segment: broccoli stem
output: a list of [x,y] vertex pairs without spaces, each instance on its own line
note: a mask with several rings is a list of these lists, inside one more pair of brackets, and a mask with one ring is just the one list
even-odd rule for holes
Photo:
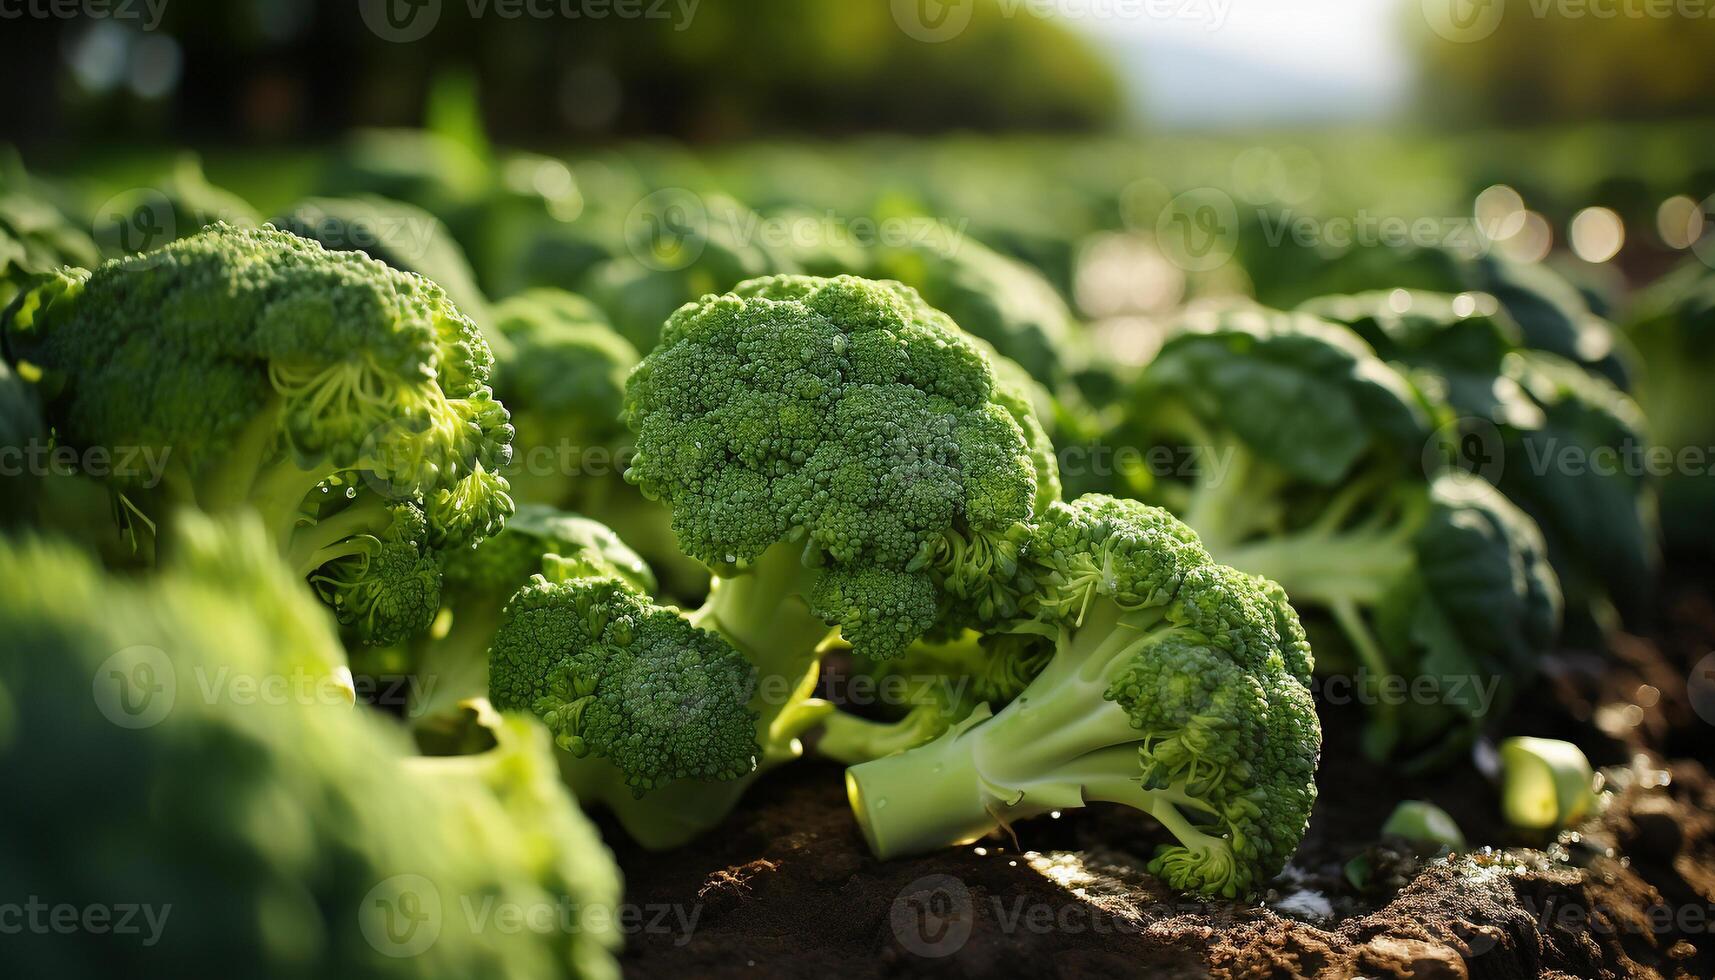
[[719,632],[756,667],[755,689],[750,705],[759,715],[757,727],[766,762],[777,756],[789,759],[802,753],[795,740],[828,710],[808,697],[815,687],[821,648],[835,630],[812,612],[805,598],[810,586],[810,570],[802,563],[801,550],[787,543],[769,548],[740,573],[714,581],[707,601],[688,617],[694,626]]
[[882,860],[971,840],[1002,825],[1054,810],[1081,807],[1091,800],[1119,801],[1151,813],[1160,793],[1141,788],[1137,744],[1144,738],[1123,708],[1105,698],[1114,675],[1149,645],[1169,635],[1157,609],[1129,613],[1103,601],[1091,609],[1082,628],[1062,641],[1058,654],[1021,695],[996,715],[985,704],[939,739],[906,752],[851,767],[847,772],[848,796],[870,847]]
[[417,722],[453,713],[461,701],[484,696],[488,693],[489,648],[501,622],[506,600],[496,597],[463,597],[450,603],[450,615],[444,634],[432,633],[417,639],[413,657],[412,684],[406,708],[407,717]]
[[1289,481],[1283,471],[1261,459],[1235,440],[1213,438],[1203,434],[1197,443],[1210,457],[1200,461],[1197,484],[1184,509],[1184,521],[1196,530],[1210,552],[1217,552],[1275,528],[1282,519],[1279,493]]
[[1325,606],[1346,602],[1365,607],[1373,606],[1416,566],[1408,535],[1397,529],[1379,532],[1364,531],[1328,534],[1318,531],[1268,538],[1212,552],[1219,561],[1250,574],[1263,576],[1280,584],[1294,600]]
[[946,717],[937,705],[917,705],[902,718],[891,722],[862,718],[843,711],[832,711],[824,721],[814,750],[816,754],[848,766],[890,756],[913,748],[933,738],[945,727]]
[[1280,584],[1294,600],[1329,607],[1342,603],[1372,608],[1416,568],[1413,540],[1428,514],[1427,499],[1408,499],[1402,504],[1386,494],[1392,475],[1381,469],[1356,478],[1337,492],[1315,520],[1301,530],[1245,541],[1231,541],[1219,546],[1204,540],[1217,560],[1251,574],[1264,576]]
[[285,555],[290,565],[301,575],[307,575],[330,561],[367,551],[371,541],[356,546],[351,540],[363,536],[372,536],[386,529],[392,521],[391,504],[376,494],[367,493],[341,510],[318,521],[302,518],[305,523],[295,528],[285,540]]

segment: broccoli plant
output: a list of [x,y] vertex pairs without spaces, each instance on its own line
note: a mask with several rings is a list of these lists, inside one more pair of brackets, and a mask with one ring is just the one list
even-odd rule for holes
[[1279,582],[1300,607],[1335,626],[1345,643],[1322,644],[1324,665],[1342,674],[1358,670],[1371,685],[1394,677],[1434,679],[1440,688],[1434,698],[1366,697],[1374,707],[1366,743],[1371,754],[1429,766],[1456,752],[1556,637],[1561,597],[1536,524],[1485,482],[1438,471],[1440,452],[1429,452],[1431,409],[1419,392],[1348,330],[1307,315],[1244,310],[1193,318],[1166,345],[1138,382],[1124,433],[1140,447],[1177,447],[1189,453],[1161,471],[1134,473],[1136,491],[1180,514],[1219,560]]
[[[417,758],[383,718],[351,709],[339,639],[255,518],[216,522],[191,514],[176,522],[172,564],[150,578],[108,576],[76,548],[42,539],[0,539],[0,619],[15,645],[0,662],[0,694],[9,707],[0,763],[10,785],[37,805],[5,808],[0,829],[32,844],[8,859],[7,880],[20,888],[77,903],[130,903],[171,912],[153,943],[109,931],[66,942],[64,936],[15,936],[5,951],[9,967],[30,974],[101,975],[107,971],[280,977],[567,976],[610,979],[619,937],[609,918],[620,897],[618,869],[560,783],[546,732],[530,718],[489,718],[485,751],[462,758]],[[443,902],[476,894],[523,907],[565,900],[592,913],[576,930],[448,930],[414,952],[386,915],[403,896],[426,904],[438,894]],[[309,680],[284,699],[243,696],[235,679],[302,676]],[[283,921],[315,943],[279,943]]]
[[1312,300],[1300,309],[1350,326],[1384,358],[1445,399],[1459,418],[1453,433],[1460,441],[1456,462],[1489,479],[1539,524],[1571,608],[1594,623],[1606,620],[1610,601],[1629,618],[1644,611],[1657,565],[1654,493],[1642,469],[1628,463],[1648,447],[1643,414],[1631,398],[1609,381],[1556,354],[1522,348],[1520,330],[1492,298],[1484,294],[1449,295],[1395,290]]
[[934,742],[848,769],[849,798],[871,849],[884,859],[953,844],[1039,814],[1102,802],[1123,804],[1154,817],[1177,841],[1158,849],[1149,868],[1177,889],[1232,898],[1249,894],[1281,869],[1299,844],[1313,803],[1320,731],[1309,689],[1312,652],[1296,615],[1279,586],[1214,563],[1190,529],[1163,509],[1093,494],[1049,509],[1040,523],[1019,573],[1035,584],[1025,614],[999,630],[1038,639],[1053,649],[1045,667],[1011,703],[995,714],[985,704]]
[[[865,657],[896,658],[931,630],[943,636],[1017,611],[1017,562],[1035,516],[1058,492],[1054,461],[1026,400],[998,386],[988,356],[902,285],[845,278],[778,277],[742,284],[734,293],[685,306],[666,324],[661,343],[631,375],[626,394],[627,419],[636,433],[636,454],[626,476],[670,509],[680,548],[719,576],[703,606],[683,615],[611,581],[535,584],[509,606],[510,631],[504,624],[491,653],[490,692],[500,708],[527,708],[567,725],[586,721],[567,706],[581,703],[559,663],[607,650],[618,624],[648,623],[651,632],[630,631],[628,639],[701,648],[716,640],[742,655],[754,725],[752,747],[763,768],[799,755],[802,735],[827,712],[813,698],[820,653],[837,631]],[[633,835],[658,846],[681,841],[722,818],[748,780],[669,782],[633,805],[611,789],[648,787],[674,771],[652,760],[642,773],[609,763],[572,775],[581,795],[610,803]],[[513,622],[527,611],[541,629]]]
[[363,642],[386,644],[427,626],[438,605],[438,575],[428,551],[459,549],[496,531],[513,508],[500,469],[509,459],[512,426],[487,385],[492,357],[473,324],[431,283],[353,253],[336,253],[281,231],[220,226],[151,252],[113,261],[94,270],[64,269],[16,299],[1,322],[10,359],[38,382],[47,422],[59,444],[155,465],[114,465],[107,481],[137,537],[170,543],[159,527],[184,506],[218,514],[246,508],[259,512],[281,555],[316,586]]
[[406,714],[419,725],[443,723],[460,701],[488,694],[488,653],[509,599],[538,575],[556,580],[608,576],[620,579],[642,594],[655,589],[655,578],[645,562],[609,529],[592,520],[538,505],[524,504],[502,530],[474,547],[440,555],[442,577],[441,610],[434,627],[409,639],[411,671],[416,680]]

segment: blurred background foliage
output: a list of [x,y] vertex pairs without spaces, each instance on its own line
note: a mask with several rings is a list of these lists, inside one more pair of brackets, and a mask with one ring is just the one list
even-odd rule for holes
[[[876,129],[920,133],[950,129],[1090,130],[1116,124],[1122,107],[1114,72],[1069,28],[1032,15],[1009,16],[998,0],[979,0],[963,33],[943,43],[923,44],[899,29],[888,3],[839,0],[637,0],[641,18],[500,15],[521,8],[504,0],[439,2],[436,27],[420,40],[398,44],[369,29],[355,0],[165,0],[159,31],[144,31],[136,20],[76,21],[28,19],[6,23],[0,71],[10,90],[37,93],[0,108],[3,131],[31,137],[94,139],[161,137],[187,141],[295,142],[328,138],[352,127],[418,124],[431,79],[450,65],[466,66],[481,82],[484,115],[495,137],[518,144],[646,134],[702,141],[796,132],[832,134]],[[533,0],[531,10],[557,11],[559,0]]]

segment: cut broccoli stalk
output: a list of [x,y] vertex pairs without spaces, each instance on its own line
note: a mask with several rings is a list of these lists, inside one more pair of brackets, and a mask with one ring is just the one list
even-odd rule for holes
[[[1099,605],[1061,646],[1049,666],[1018,699],[991,718],[985,706],[946,737],[908,754],[852,767],[847,787],[866,840],[879,858],[888,859],[967,840],[1030,817],[1098,802],[1123,804],[1155,817],[1179,842],[1181,849],[1162,852],[1150,869],[1181,887],[1188,881],[1207,881],[1213,891],[1235,894],[1250,886],[1238,850],[1247,847],[1246,831],[1224,819],[1205,793],[1232,768],[1232,752],[1207,744],[1226,738],[1227,723],[1218,717],[1197,718],[1184,729],[1146,732],[1115,699],[1142,662],[1182,655],[1182,644],[1198,642],[1184,627],[1167,621],[1161,608],[1128,613],[1109,603]],[[1223,691],[1213,699],[1237,702],[1240,692]],[[1146,786],[1153,771],[1161,785]]]
[[1053,507],[1032,545],[1032,574],[1043,586],[1037,615],[1014,628],[1055,638],[1054,657],[1014,701],[994,715],[986,704],[932,743],[848,769],[848,795],[869,846],[884,860],[958,843],[1042,813],[1106,801],[1152,815],[1178,842],[1159,849],[1149,868],[1177,889],[1234,897],[1248,893],[1279,869],[1298,844],[1315,794],[1313,776],[1320,737],[1308,690],[1310,655],[1302,630],[1279,587],[1212,563],[1188,530],[1161,510],[1101,496]]

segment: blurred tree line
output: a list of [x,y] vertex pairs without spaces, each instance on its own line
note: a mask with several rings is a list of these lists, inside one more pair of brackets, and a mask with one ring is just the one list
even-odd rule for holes
[[[1120,89],[1108,67],[1071,31],[996,0],[255,0],[113,0],[130,5],[135,17],[67,20],[22,18],[0,24],[0,76],[14,96],[0,103],[0,131],[13,140],[161,139],[278,142],[324,139],[352,127],[418,124],[430,80],[450,67],[469,67],[479,79],[488,127],[498,139],[522,143],[654,134],[701,141],[800,132],[824,135],[875,130],[921,133],[951,129],[1075,131],[1107,127],[1120,113]],[[419,39],[400,42],[371,27],[377,10],[407,17],[432,14],[434,27]],[[908,29],[913,17],[966,15],[970,23],[949,40],[927,44]]]
[[1593,120],[1633,120],[1711,115],[1710,94],[1715,84],[1715,0],[1470,0],[1428,0],[1427,4],[1410,3],[1408,14],[1421,38],[1423,107],[1431,117],[1446,121],[1512,124]]

